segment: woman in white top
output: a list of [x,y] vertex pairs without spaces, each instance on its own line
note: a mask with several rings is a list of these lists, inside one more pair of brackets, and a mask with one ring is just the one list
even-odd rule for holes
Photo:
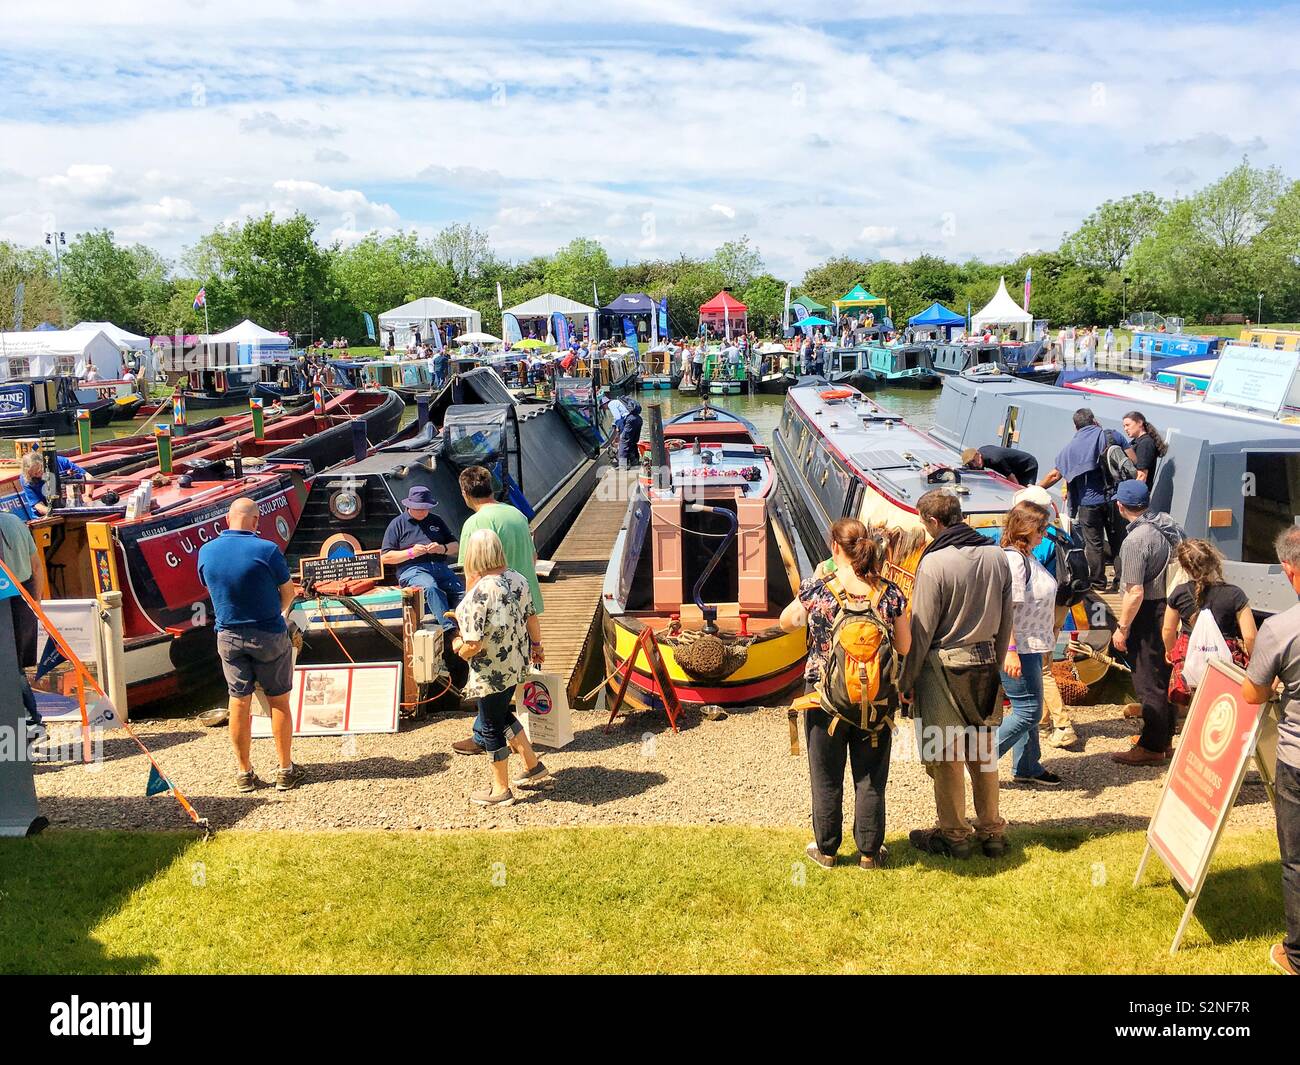
[[1012,707],[998,729],[998,758],[1012,751],[1014,782],[1053,786],[1061,784],[1060,778],[1043,767],[1040,761],[1039,724],[1044,709],[1043,680],[1044,656],[1052,655],[1056,637],[1055,612],[1057,580],[1032,554],[1045,535],[1049,519],[1049,511],[1033,503],[1023,502],[1016,504],[1006,515],[1001,542],[1010,567],[1014,618],[1012,640],[1002,667],[1003,689]]

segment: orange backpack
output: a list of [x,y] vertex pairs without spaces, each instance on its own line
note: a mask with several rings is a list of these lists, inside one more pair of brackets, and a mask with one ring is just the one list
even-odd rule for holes
[[873,747],[878,741],[878,733],[885,727],[893,728],[893,713],[897,710],[899,657],[894,647],[891,624],[879,614],[879,598],[859,605],[851,604],[841,584],[834,575],[826,580],[826,587],[836,599],[837,609],[832,622],[830,653],[818,689],[822,709],[833,717],[831,732],[843,721],[872,734]]

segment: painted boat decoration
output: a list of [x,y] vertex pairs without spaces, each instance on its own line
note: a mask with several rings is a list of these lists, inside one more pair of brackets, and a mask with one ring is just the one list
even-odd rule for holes
[[[803,631],[783,633],[778,624],[780,612],[798,591],[799,573],[792,542],[777,518],[774,466],[756,428],[744,418],[706,405],[673,417],[662,427],[671,486],[659,489],[640,483],[619,532],[602,590],[604,652],[608,671],[626,663],[646,629],[653,637],[684,707],[769,705],[801,682],[807,641]],[[650,708],[661,698],[643,655],[632,670],[626,701],[635,708]]]

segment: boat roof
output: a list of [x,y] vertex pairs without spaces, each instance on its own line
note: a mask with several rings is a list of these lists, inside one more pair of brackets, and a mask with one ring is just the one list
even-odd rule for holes
[[[1180,402],[1174,389],[1154,382],[1109,377],[1105,378],[1085,378],[1069,382],[1063,387],[1067,392],[1084,393],[1092,397],[1105,397],[1158,405],[1162,407],[1177,407],[1180,412],[1179,424],[1182,428],[1184,416],[1192,413],[1227,419],[1234,423],[1253,422],[1267,426],[1300,427],[1286,415],[1279,419],[1268,414],[1207,403],[1202,392],[1185,393]],[[1191,368],[1185,365],[1179,368],[1185,373]],[[1220,428],[1220,434],[1231,430]]]
[[[1173,390],[1142,382],[1127,382],[1128,387],[1112,391],[1110,386],[1125,386],[1125,382],[1107,380],[1096,383],[1106,386],[1107,391],[1088,392],[1086,388],[1057,387],[1002,375],[990,375],[985,377],[945,378],[940,404],[936,411],[936,431],[945,433],[945,400],[951,388],[977,388],[1003,395],[1010,401],[1017,399],[1059,409],[1064,420],[1082,406],[1090,407],[1103,424],[1117,427],[1136,399],[1173,407]],[[1274,444],[1290,450],[1300,444],[1300,426],[1263,416],[1215,407],[1190,396],[1177,405],[1179,411],[1176,427],[1180,433],[1204,439],[1209,446],[1239,450],[1243,447]]]
[[[927,467],[942,466],[956,469],[961,466],[960,451],[906,422],[901,416],[879,405],[854,388],[831,387],[824,381],[798,383],[787,392],[787,403],[793,403],[824,439],[829,449],[860,477],[899,506],[915,511],[918,498],[938,485],[928,482]],[[1012,507],[1012,498],[1020,486],[990,470],[961,470],[962,507],[968,513],[1004,512]],[[823,392],[837,395],[850,394],[844,399],[824,399]]]

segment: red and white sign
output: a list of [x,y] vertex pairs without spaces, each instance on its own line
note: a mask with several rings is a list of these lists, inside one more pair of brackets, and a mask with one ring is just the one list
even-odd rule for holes
[[[315,736],[366,733],[394,733],[398,731],[401,682],[401,662],[340,665],[300,665],[295,667],[289,707],[294,716],[294,736]],[[271,718],[255,715],[252,720],[254,737],[271,736]]]
[[1148,832],[1148,841],[1186,892],[1196,894],[1202,884],[1218,835],[1236,798],[1247,765],[1253,754],[1264,708],[1245,702],[1240,692],[1243,671],[1212,659],[1193,699],[1167,778]]

